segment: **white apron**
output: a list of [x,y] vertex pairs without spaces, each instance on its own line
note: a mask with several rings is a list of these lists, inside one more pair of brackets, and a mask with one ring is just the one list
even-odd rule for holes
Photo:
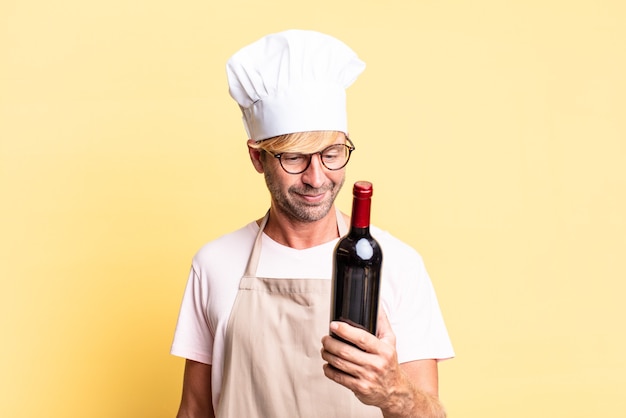
[[[381,409],[361,403],[351,391],[325,377],[322,367],[324,363],[320,353],[322,336],[327,334],[330,314],[331,279],[276,279],[255,277],[260,256],[263,230],[268,220],[269,213],[262,222],[234,303],[226,330],[224,367],[222,385],[216,417],[221,418],[382,418]],[[338,229],[341,237],[348,232],[342,215],[337,211]]]

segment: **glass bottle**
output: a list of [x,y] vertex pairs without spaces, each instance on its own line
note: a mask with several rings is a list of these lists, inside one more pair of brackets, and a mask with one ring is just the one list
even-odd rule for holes
[[[350,229],[348,234],[340,239],[335,248],[334,255],[331,304],[331,321],[342,321],[365,330],[375,335],[379,302],[380,276],[382,264],[382,252],[378,242],[370,235],[370,223],[371,199],[373,190],[372,183],[365,181],[359,181],[354,184],[353,191],[353,203]],[[335,335],[331,331],[331,336],[340,340],[347,342]]]

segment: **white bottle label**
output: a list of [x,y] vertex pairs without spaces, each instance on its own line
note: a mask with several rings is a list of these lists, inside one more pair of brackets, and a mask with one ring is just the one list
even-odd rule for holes
[[361,238],[356,244],[356,252],[359,257],[364,260],[369,260],[373,255],[373,249],[370,243],[367,239],[363,238]]

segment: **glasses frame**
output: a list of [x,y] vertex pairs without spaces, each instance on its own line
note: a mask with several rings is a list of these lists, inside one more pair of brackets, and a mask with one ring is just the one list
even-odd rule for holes
[[[287,170],[284,166],[281,158],[286,152],[273,154],[271,151],[267,151],[269,154],[278,159],[281,167],[286,173],[294,175],[300,174],[306,171],[310,166],[313,155],[320,154],[320,161],[325,168],[331,171],[337,171],[343,169],[348,163],[350,159],[352,152],[356,149],[353,143],[347,136],[346,139],[347,143],[343,144],[334,144],[327,147],[320,151],[308,154],[300,154],[309,157],[308,161],[304,169],[294,172]],[[348,155],[345,162],[341,167],[335,168],[329,168],[325,163],[321,155],[330,148],[338,145],[342,145],[348,149]]]

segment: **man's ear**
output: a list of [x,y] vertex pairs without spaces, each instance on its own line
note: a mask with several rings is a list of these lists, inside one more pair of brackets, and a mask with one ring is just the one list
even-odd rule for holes
[[262,150],[250,146],[256,142],[250,138],[247,143],[250,158],[253,165],[258,173],[263,173],[264,171],[263,163],[261,161],[261,154]]

